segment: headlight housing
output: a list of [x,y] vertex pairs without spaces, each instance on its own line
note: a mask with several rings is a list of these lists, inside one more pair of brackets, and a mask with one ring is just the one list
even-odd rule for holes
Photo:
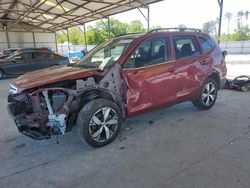
[[18,88],[11,84],[9,84],[9,93],[12,94],[17,94],[18,92]]

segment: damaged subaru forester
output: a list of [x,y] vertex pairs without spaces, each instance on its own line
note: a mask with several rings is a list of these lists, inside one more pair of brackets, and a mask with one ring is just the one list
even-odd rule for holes
[[196,108],[203,110],[207,110],[213,106],[216,100],[218,91],[225,83],[227,70],[225,60],[226,53],[222,51],[217,43],[212,37],[197,30],[191,29],[170,31],[161,29],[156,29],[148,33],[123,35],[110,40],[96,47],[76,63],[64,66],[52,67],[28,73],[16,79],[9,85],[8,110],[20,132],[27,136],[38,140],[47,139],[54,135],[64,134],[69,131],[76,125],[80,137],[83,142],[95,147],[102,147],[113,141],[120,132],[122,122],[126,118],[164,107],[191,100]]

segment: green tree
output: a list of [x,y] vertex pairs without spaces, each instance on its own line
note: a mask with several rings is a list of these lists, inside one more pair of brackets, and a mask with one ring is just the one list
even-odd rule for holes
[[237,27],[239,31],[242,26],[242,20],[245,13],[241,10],[237,13]]
[[135,20],[131,22],[130,23],[128,29],[128,33],[133,33],[146,32],[146,30],[143,25],[139,20]]
[[245,14],[246,26],[248,26],[248,21],[250,11],[249,13],[249,11],[245,11]]
[[[103,21],[105,22],[99,21],[97,21],[94,26],[88,26],[86,34],[87,44],[95,44],[93,45],[99,44],[109,39],[108,24],[108,20]],[[143,24],[138,20],[133,21],[129,24],[121,22],[111,17],[110,22],[110,32],[111,38],[123,34],[138,32],[145,32],[146,30],[143,26]],[[80,44],[84,44],[84,34],[82,30],[78,27],[73,27],[69,29],[69,39],[71,44],[76,44],[74,45]],[[57,39],[58,43],[62,43],[67,42],[67,34],[62,32],[57,34]]]
[[230,22],[232,18],[233,14],[231,12],[227,12],[225,15],[225,17],[227,20],[227,31],[228,39],[229,41],[229,36],[230,26]]
[[69,39],[71,44],[75,45],[84,44],[84,34],[82,30],[79,30],[81,29],[77,27],[73,27],[69,29]]
[[178,28],[183,28],[183,29],[187,28],[187,26],[183,24],[178,25]]
[[208,34],[212,34],[210,35],[216,36],[217,34],[216,25],[217,27],[217,21],[211,20],[212,21],[205,22],[203,25],[203,32],[207,33]]
[[66,34],[62,32],[58,32],[56,36],[57,36],[57,42],[59,43],[63,43],[67,42],[67,38]]

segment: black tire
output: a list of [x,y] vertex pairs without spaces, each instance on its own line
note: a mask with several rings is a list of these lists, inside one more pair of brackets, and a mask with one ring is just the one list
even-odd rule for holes
[[0,69],[0,79],[3,79],[5,75],[4,71]]
[[[102,147],[112,142],[118,135],[121,129],[122,119],[121,111],[117,104],[109,100],[103,99],[96,99],[84,105],[78,115],[76,124],[77,126],[78,134],[83,142],[88,144],[93,147]],[[105,119],[106,112],[108,113]],[[107,110],[104,112],[105,108]]]
[[196,101],[193,101],[193,105],[200,110],[207,110],[211,108],[215,103],[217,98],[218,88],[217,82],[210,78],[207,78],[203,84],[201,90],[199,97],[200,98]]

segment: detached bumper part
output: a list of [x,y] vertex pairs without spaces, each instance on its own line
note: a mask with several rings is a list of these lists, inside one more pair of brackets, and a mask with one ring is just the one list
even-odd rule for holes
[[16,127],[18,128],[19,132],[20,132],[25,135],[33,139],[38,140],[47,139],[49,136],[51,130],[46,128],[42,129],[43,128],[34,127],[38,125],[39,124],[37,124],[31,120],[26,119],[21,117],[17,117],[15,120]]

